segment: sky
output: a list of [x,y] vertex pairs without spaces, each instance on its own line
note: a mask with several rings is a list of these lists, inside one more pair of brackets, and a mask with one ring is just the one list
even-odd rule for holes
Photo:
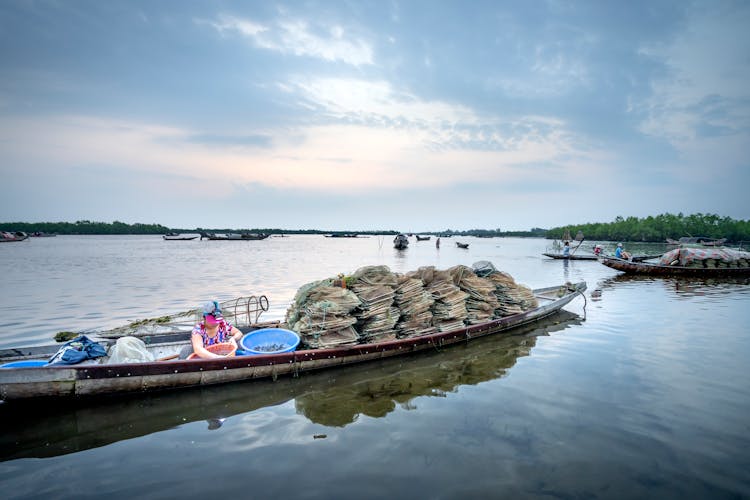
[[750,220],[750,2],[717,0],[547,1],[457,0],[361,1],[3,0],[0,7],[0,222],[90,221],[162,224],[172,228],[253,228],[428,231],[474,229],[526,230],[669,213],[708,213]]

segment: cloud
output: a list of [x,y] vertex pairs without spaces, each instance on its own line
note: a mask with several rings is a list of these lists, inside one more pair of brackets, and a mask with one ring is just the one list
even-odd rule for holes
[[638,129],[647,135],[667,140],[687,158],[703,149],[728,153],[727,149],[734,151],[734,162],[746,162],[748,150],[746,139],[750,126],[750,88],[746,84],[750,79],[750,67],[745,56],[750,50],[750,38],[734,36],[750,23],[750,8],[746,6],[738,11],[731,11],[710,7],[705,8],[697,7],[692,10],[685,29],[669,43],[645,45],[640,49],[640,54],[662,64],[666,71],[651,81],[652,96],[636,104],[634,110],[645,115]]
[[[343,78],[298,78],[285,86],[298,89],[304,105],[315,112],[318,117],[324,116],[341,126],[346,125],[396,131],[394,139],[399,144],[398,138],[409,137],[410,143],[407,150],[419,149],[436,153],[462,152],[466,154],[493,153],[494,161],[500,164],[532,163],[595,156],[586,138],[574,136],[563,119],[538,115],[505,116],[483,115],[464,105],[435,100],[429,101],[405,91],[395,89],[388,81],[371,81]],[[456,158],[451,158],[456,162],[467,163]]]
[[271,26],[263,25],[250,20],[228,15],[222,15],[210,24],[223,35],[237,33],[252,40],[257,47],[286,54],[311,57],[333,62],[341,62],[354,66],[373,65],[373,51],[371,44],[360,38],[347,37],[346,29],[338,25],[322,27],[316,31],[306,20],[281,20]]
[[266,135],[229,135],[207,134],[198,134],[183,138],[188,142],[212,146],[223,147],[231,146],[246,147],[269,147],[272,139]]

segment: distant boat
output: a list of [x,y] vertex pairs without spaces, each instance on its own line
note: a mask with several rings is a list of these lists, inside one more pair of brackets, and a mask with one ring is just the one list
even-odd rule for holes
[[29,236],[25,232],[19,231],[13,232],[0,232],[0,242],[16,242],[26,240]]
[[401,250],[407,248],[409,243],[408,240],[407,236],[403,234],[398,234],[394,239],[394,248],[397,249]]
[[57,233],[34,232],[33,232],[28,236],[35,237],[53,237],[57,236]]
[[469,245],[470,244],[466,243],[456,242],[457,247],[460,248],[464,249],[468,249]]
[[205,232],[201,232],[200,235],[201,240],[205,238],[211,240],[230,240],[235,241],[258,240],[266,239],[271,235],[263,233],[234,233],[218,234]]
[[[549,257],[553,259],[564,260],[585,260],[594,261],[598,260],[598,256],[591,254],[570,254],[566,256],[561,253],[544,252],[542,255]],[[630,261],[637,262],[653,259],[661,257],[662,254],[653,254],[649,255],[643,255],[633,256]]]
[[429,236],[424,236],[416,235],[416,236],[417,241],[429,241],[431,237]]
[[193,240],[197,238],[199,237],[195,235],[191,236],[182,236],[181,234],[177,233],[169,233],[163,236],[164,241],[165,240]]
[[326,237],[333,238],[357,238],[359,234],[353,233],[333,233],[329,235],[326,235]]
[[671,245],[677,245],[690,244],[706,246],[720,246],[724,244],[727,240],[726,238],[720,238],[720,239],[704,237],[682,237],[677,240],[667,238],[666,242]]

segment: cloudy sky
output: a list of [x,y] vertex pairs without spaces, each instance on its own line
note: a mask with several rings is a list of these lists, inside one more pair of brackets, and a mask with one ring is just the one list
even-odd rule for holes
[[7,0],[0,2],[0,221],[112,221],[156,223],[183,228],[203,227],[431,230],[485,228],[517,230],[671,213],[713,213],[738,219],[750,219],[750,35],[750,1],[465,1],[163,1]]

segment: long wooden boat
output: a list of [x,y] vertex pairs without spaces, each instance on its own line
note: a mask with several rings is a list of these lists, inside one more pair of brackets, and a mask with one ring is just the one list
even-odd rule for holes
[[[554,259],[563,260],[586,260],[595,261],[599,258],[595,255],[591,254],[572,254],[565,256],[560,253],[553,253],[545,252],[541,254]],[[662,254],[656,254],[652,255],[641,255],[632,257],[632,261],[639,262],[647,260],[659,258]]]
[[201,232],[200,235],[200,239],[237,241],[260,240],[268,238],[271,234],[259,233],[227,233],[222,235],[220,234]]
[[666,242],[670,245],[695,245],[710,246],[714,247],[717,246],[721,246],[728,240],[725,238],[719,238],[719,239],[704,237],[681,237],[678,241],[667,237]]
[[431,236],[424,236],[416,235],[417,242],[418,241],[429,241],[431,238]]
[[359,237],[359,235],[355,233],[331,233],[333,234],[325,235],[325,237],[330,238],[355,238]]
[[602,257],[598,260],[604,265],[622,272],[634,274],[643,274],[669,276],[719,277],[746,276],[750,276],[750,267],[712,267],[706,268],[700,267],[670,266],[644,262],[634,262],[612,257]]
[[186,236],[176,235],[178,236],[170,235],[164,235],[163,238],[164,240],[173,241],[184,241],[193,240],[197,238],[199,237],[197,236]]
[[[38,398],[82,398],[105,394],[125,394],[217,384],[290,375],[296,376],[304,372],[348,365],[437,349],[510,330],[532,323],[556,313],[586,289],[585,282],[533,290],[540,306],[525,312],[454,330],[416,337],[410,337],[371,344],[362,344],[325,349],[305,349],[286,353],[228,357],[215,359],[171,360],[141,363],[103,364],[103,358],[75,365],[5,368],[0,369],[0,399],[7,401]],[[46,360],[57,351],[58,345],[0,350],[0,362],[35,360]],[[169,359],[189,343],[186,332],[181,339],[167,338],[152,342],[149,346],[157,359]]]

